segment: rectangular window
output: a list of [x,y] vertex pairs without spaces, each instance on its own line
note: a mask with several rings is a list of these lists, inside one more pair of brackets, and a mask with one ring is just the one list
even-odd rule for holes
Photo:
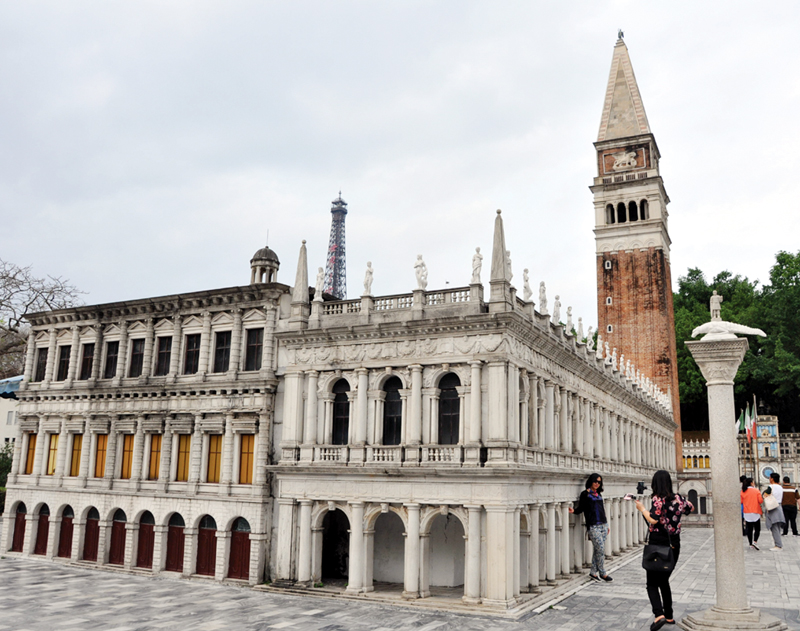
[[114,341],[112,342],[108,342],[106,346],[106,360],[104,374],[104,379],[109,379],[115,377],[117,368],[117,362],[119,350],[119,341]]
[[178,454],[176,476],[176,481],[187,481],[189,468],[191,445],[191,434],[179,434],[178,449]]
[[160,469],[160,463],[162,443],[162,435],[158,434],[153,434],[151,437],[149,461],[148,474],[148,480],[158,480]]
[[201,338],[201,334],[186,335],[186,348],[184,362],[184,369],[183,374],[193,374],[197,373],[199,366],[199,358]]
[[69,371],[69,367],[71,350],[71,346],[67,345],[59,347],[59,357],[56,381],[63,381],[67,379]]
[[7,414],[7,425],[12,425],[14,424],[15,412],[10,410]]
[[50,476],[54,474],[56,469],[57,455],[59,436],[58,434],[50,434],[47,465],[46,470],[46,475]]
[[156,376],[163,376],[168,374],[170,368],[172,337],[159,337],[157,340],[157,359],[155,373]]
[[97,437],[94,478],[102,478],[105,474],[105,469],[107,448],[108,434],[98,434]]
[[254,434],[242,434],[240,438],[240,456],[239,479],[239,484],[252,484],[253,472],[254,444]]
[[82,450],[82,444],[83,434],[73,434],[72,450],[70,464],[70,477],[77,477],[80,472],[80,462]]
[[215,351],[214,368],[213,372],[218,373],[223,372],[227,372],[229,368],[231,339],[231,331],[225,332],[216,332],[216,338]]
[[143,339],[133,339],[131,347],[131,353],[129,371],[129,377],[140,377],[143,371],[143,364],[145,340]]
[[263,339],[263,329],[248,329],[246,333],[246,344],[245,371],[251,371],[260,370],[261,366]]
[[36,445],[37,439],[37,435],[31,432],[28,437],[28,446],[26,460],[25,473],[29,475],[33,473],[33,469],[35,454]]
[[207,482],[214,483],[218,483],[220,476],[220,470],[222,447],[222,435],[209,435],[208,457],[207,478]]
[[120,475],[121,479],[131,479],[132,470],[134,437],[133,434],[125,434],[123,440],[121,471]]
[[39,348],[37,354],[37,360],[36,365],[35,376],[34,381],[39,382],[43,381],[45,377],[48,353],[48,348]]
[[92,375],[94,351],[95,347],[94,343],[83,344],[81,366],[79,380],[86,380],[90,379]]

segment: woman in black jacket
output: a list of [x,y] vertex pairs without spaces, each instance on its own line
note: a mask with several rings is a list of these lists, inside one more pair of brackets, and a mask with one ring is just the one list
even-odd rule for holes
[[[678,494],[673,493],[671,477],[667,471],[659,470],[654,475],[652,481],[652,506],[649,511],[640,501],[636,499],[636,507],[642,514],[649,526],[649,543],[659,545],[672,546],[673,556],[676,565],[680,552],[681,515],[689,514],[693,509],[693,505]],[[651,571],[647,570],[647,590],[654,616],[654,621],[650,626],[651,631],[656,631],[666,624],[676,624],[673,617],[672,598],[669,580],[672,571]]]
[[609,531],[602,496],[603,489],[602,478],[599,473],[592,473],[587,479],[585,487],[579,498],[577,508],[569,508],[569,513],[584,514],[589,539],[593,545],[593,554],[589,577],[596,581],[603,580],[610,583],[613,579],[604,570],[604,546]]

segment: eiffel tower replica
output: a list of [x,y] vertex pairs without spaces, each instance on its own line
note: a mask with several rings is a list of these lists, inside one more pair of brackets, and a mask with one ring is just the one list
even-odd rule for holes
[[323,292],[335,297],[341,301],[347,298],[346,278],[345,220],[347,213],[347,204],[341,197],[341,190],[337,199],[333,201],[331,209],[332,219],[323,288]]

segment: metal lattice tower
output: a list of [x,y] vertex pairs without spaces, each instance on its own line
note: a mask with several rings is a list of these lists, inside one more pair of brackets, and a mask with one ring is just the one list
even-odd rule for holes
[[347,213],[347,204],[341,197],[341,190],[337,199],[333,201],[331,210],[332,220],[327,257],[323,288],[323,292],[334,296],[338,299],[343,300],[347,298],[346,277],[345,220]]

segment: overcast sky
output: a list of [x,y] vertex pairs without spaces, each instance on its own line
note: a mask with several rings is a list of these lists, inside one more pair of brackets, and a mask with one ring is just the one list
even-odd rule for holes
[[[800,250],[797,186],[800,169],[800,4],[792,2],[432,2],[252,2],[227,0],[216,2],[5,2],[0,3],[0,203],[3,236],[0,257],[46,274],[65,276],[85,292],[89,304],[248,284],[250,256],[268,241],[282,261],[278,281],[293,285],[300,240],[307,239],[311,274],[324,263],[330,225],[330,205],[340,189],[347,204],[348,297],[360,296],[366,261],[375,267],[374,295],[408,292],[415,286],[413,262],[422,253],[429,268],[429,289],[467,285],[475,245],[490,255],[494,210],[501,207],[517,286],[521,294],[523,268],[529,267],[532,286],[545,279],[551,304],[555,293],[590,325],[597,321],[591,182],[596,170],[594,149],[617,29],[623,29],[652,131],[662,153],[661,170],[669,196],[673,283],[692,266],[712,275],[724,269],[766,282],[777,250]],[[489,255],[483,273],[488,293]]]

